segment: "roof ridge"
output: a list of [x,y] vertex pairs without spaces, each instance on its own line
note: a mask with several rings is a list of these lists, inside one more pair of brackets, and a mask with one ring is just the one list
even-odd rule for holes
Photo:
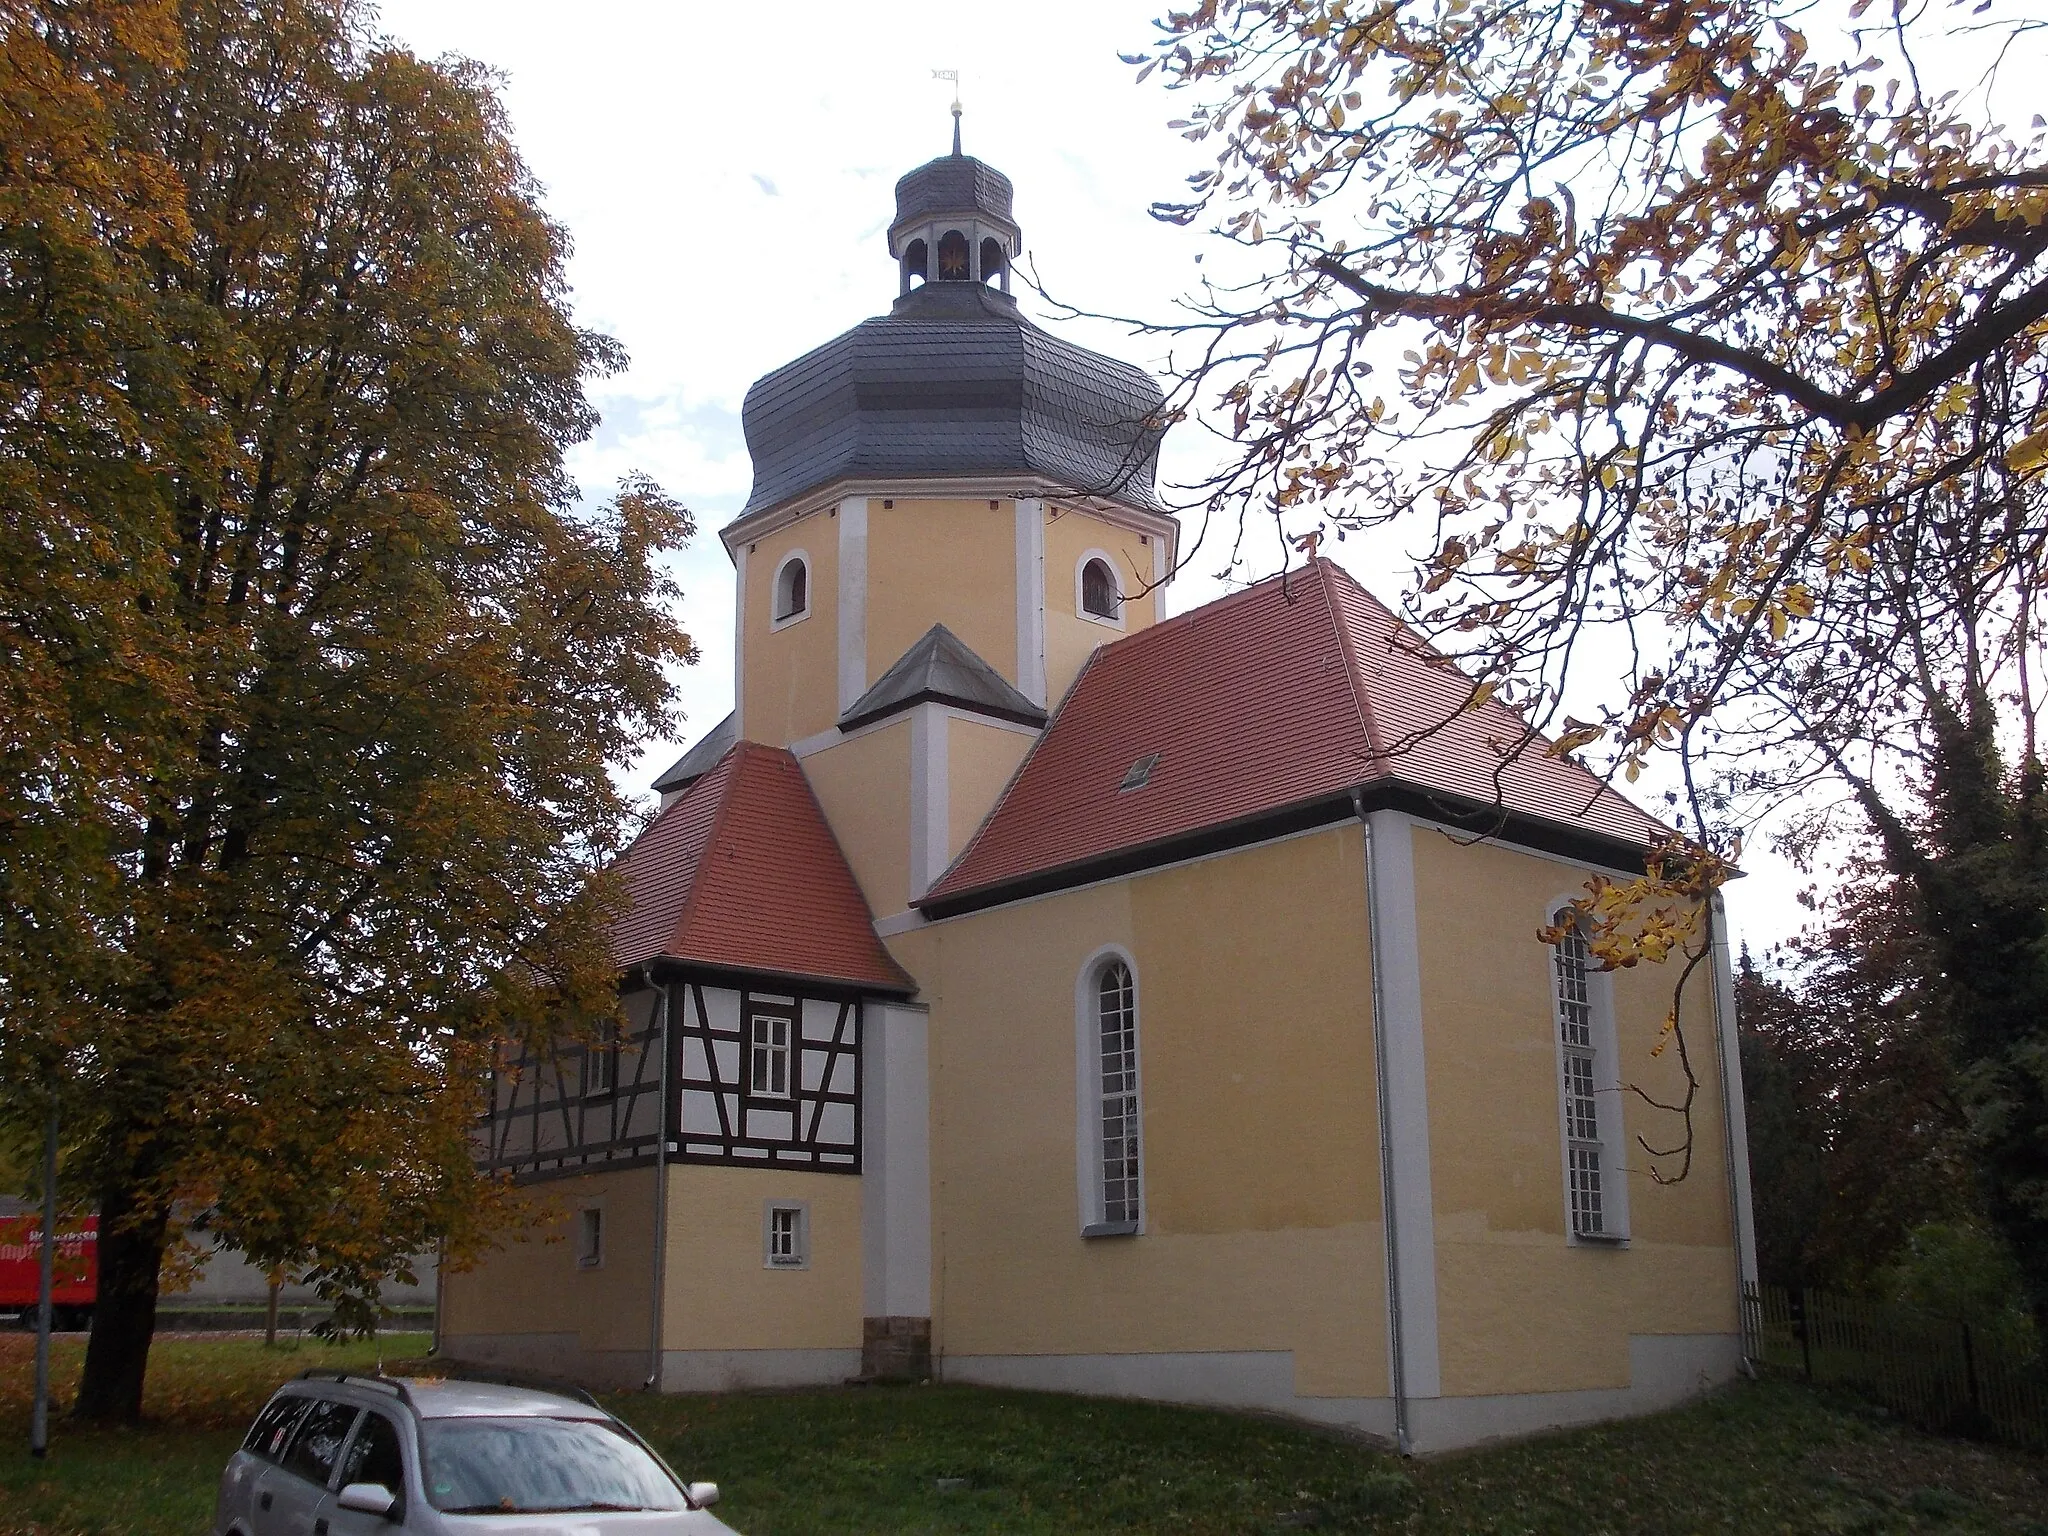
[[1319,567],[1320,583],[1342,655],[1345,671],[1372,763],[1380,776],[1388,775],[1387,756],[1359,663],[1354,636],[1333,587],[1334,578],[1331,573],[1338,569],[1333,561],[1317,556],[1312,559],[1312,566]]
[[706,862],[715,846],[728,817],[742,758],[746,755],[747,749],[759,745],[746,738],[739,738],[705,775],[705,780],[729,764],[725,781],[720,787],[718,801],[689,881],[689,885],[669,936],[670,946],[680,949],[702,890]]
[[852,868],[831,818],[827,815],[799,758],[787,748],[764,748],[770,755],[786,759],[793,767],[816,816],[837,857],[885,960],[905,981],[915,987],[915,979],[896,957],[875,928],[875,914],[866,894]]
[[1523,759],[1530,745],[1540,749],[1539,755],[1581,776],[1594,791],[1584,810],[1608,796],[1655,823],[1657,818],[1572,754],[1554,755],[1549,751],[1555,739],[1535,726],[1518,707],[1490,694],[1474,703],[1471,697],[1483,686],[1471,676],[1460,659],[1440,649],[1430,639],[1347,571],[1342,573],[1368,602],[1387,614],[1399,636],[1404,634],[1410,642],[1410,652],[1421,664],[1451,670],[1469,690],[1467,703],[1460,706],[1460,712],[1493,709],[1502,712],[1523,735],[1523,742],[1513,750],[1501,752],[1501,770]]

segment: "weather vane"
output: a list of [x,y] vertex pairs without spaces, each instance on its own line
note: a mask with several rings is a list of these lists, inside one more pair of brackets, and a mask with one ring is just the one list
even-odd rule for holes
[[954,120],[952,153],[957,156],[962,153],[960,120],[963,111],[960,96],[960,72],[956,69],[933,69],[932,74],[934,79],[951,82],[954,90],[951,112]]

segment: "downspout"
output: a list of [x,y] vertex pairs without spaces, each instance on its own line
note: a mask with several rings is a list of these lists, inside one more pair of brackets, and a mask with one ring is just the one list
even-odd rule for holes
[[1390,1381],[1397,1451],[1404,1456],[1413,1455],[1406,1387],[1398,1237],[1395,1209],[1395,1182],[1390,1124],[1391,1098],[1385,1038],[1382,1023],[1385,1013],[1381,956],[1382,922],[1375,875],[1373,834],[1360,789],[1354,787],[1350,793],[1363,838],[1371,972],[1371,1025],[1375,1070],[1385,1260]]
[[670,987],[664,983],[657,988],[655,1007],[658,1044],[660,1051],[654,1181],[655,1195],[651,1281],[649,1370],[642,1390],[658,1390],[662,1373],[663,1333],[669,1152]]

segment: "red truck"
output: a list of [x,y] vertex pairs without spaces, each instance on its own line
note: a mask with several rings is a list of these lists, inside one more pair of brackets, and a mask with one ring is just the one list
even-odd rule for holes
[[[74,1330],[88,1326],[97,1290],[97,1223],[95,1217],[59,1225],[53,1276],[53,1329]],[[12,1315],[24,1326],[34,1327],[40,1292],[41,1220],[39,1216],[0,1217],[0,1317]]]

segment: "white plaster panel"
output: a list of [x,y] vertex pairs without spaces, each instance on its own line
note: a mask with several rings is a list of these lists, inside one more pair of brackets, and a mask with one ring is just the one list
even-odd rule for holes
[[734,990],[708,986],[697,990],[704,1008],[704,1020],[711,1028],[728,1030],[737,1028],[739,1012],[739,993]]

